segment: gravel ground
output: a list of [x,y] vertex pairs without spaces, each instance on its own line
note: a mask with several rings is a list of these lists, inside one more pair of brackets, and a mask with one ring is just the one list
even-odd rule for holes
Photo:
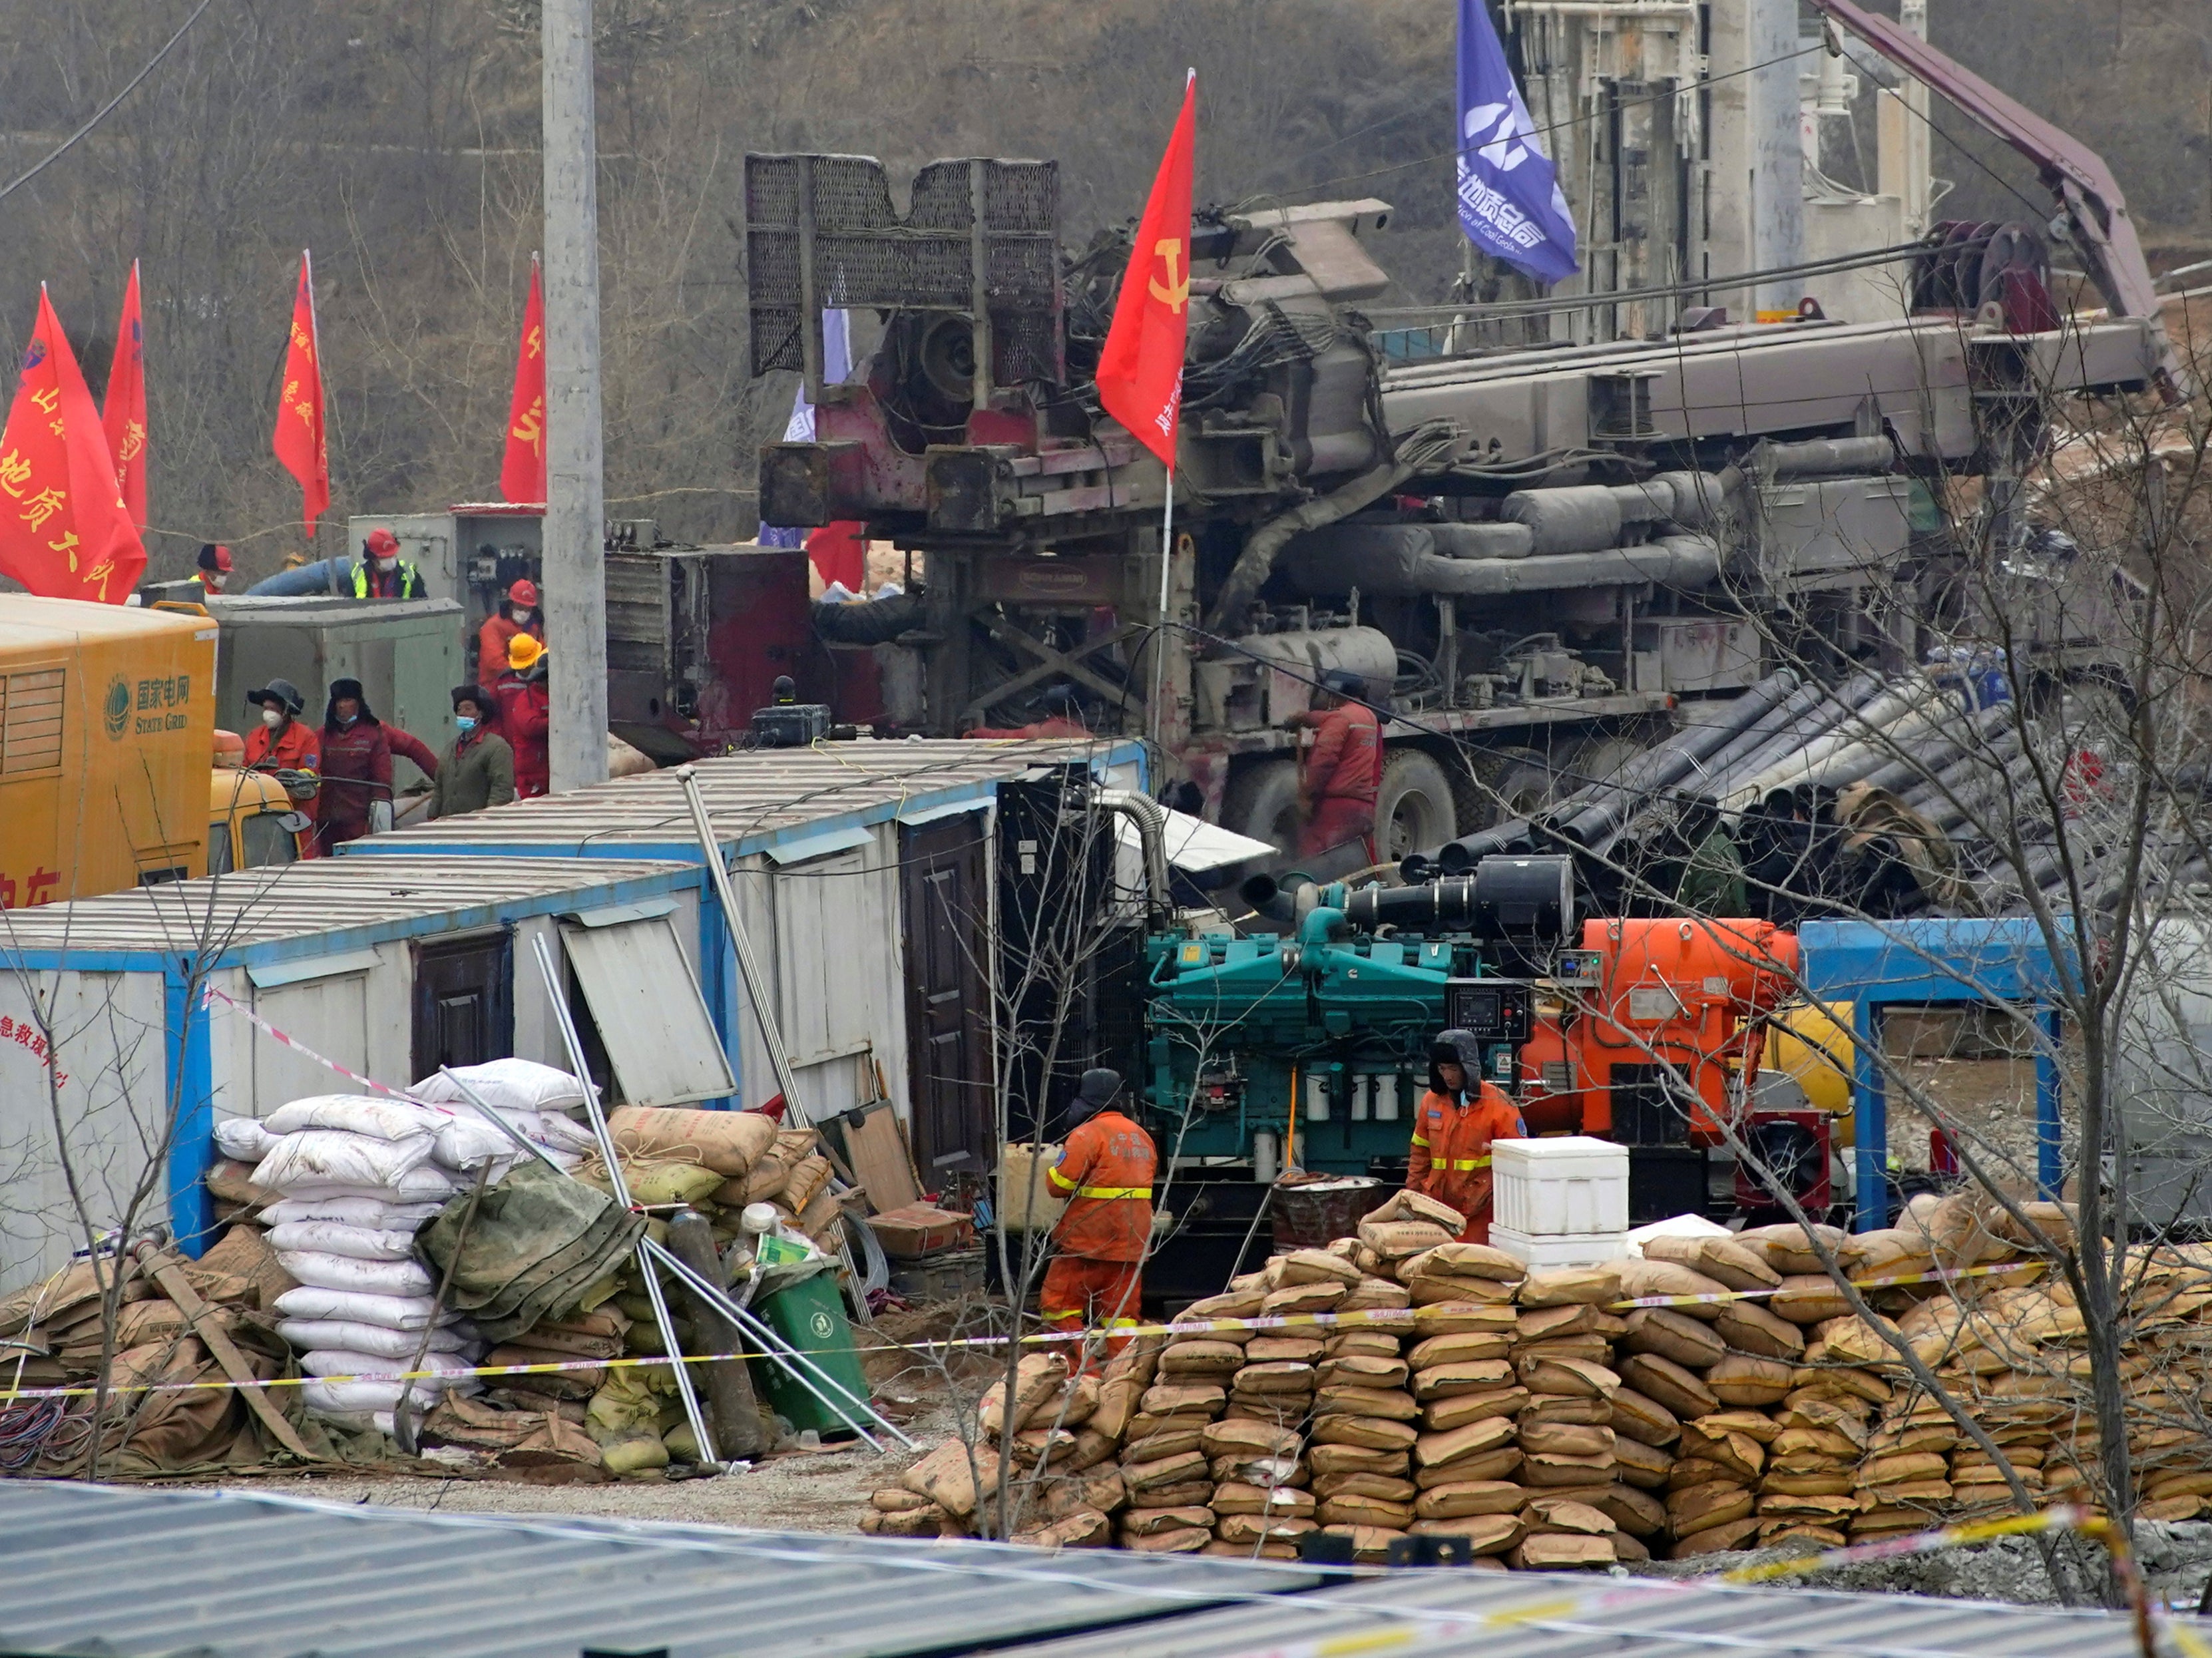
[[[871,1493],[920,1458],[893,1442],[893,1455],[880,1455],[859,1444],[773,1456],[744,1471],[708,1479],[626,1479],[607,1484],[545,1486],[477,1478],[440,1478],[414,1474],[272,1475],[210,1482],[213,1488],[314,1498],[320,1501],[455,1513],[573,1515],[828,1533],[856,1532]],[[905,1430],[927,1449],[954,1431],[951,1412],[942,1406],[920,1415]]]

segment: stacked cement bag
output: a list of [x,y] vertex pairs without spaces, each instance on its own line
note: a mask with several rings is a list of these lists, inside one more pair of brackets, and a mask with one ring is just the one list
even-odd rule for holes
[[[482,1351],[459,1320],[436,1313],[431,1275],[414,1257],[415,1232],[488,1165],[494,1179],[520,1154],[492,1124],[446,1108],[367,1096],[325,1095],[290,1102],[263,1121],[254,1183],[279,1195],[259,1216],[278,1262],[298,1285],[276,1300],[279,1333],[301,1353],[303,1400],[309,1411],[358,1427],[390,1428],[390,1414],[408,1385],[398,1382],[325,1380],[405,1370],[421,1350],[423,1370],[465,1370]],[[427,1405],[450,1385],[474,1391],[474,1382],[426,1378],[413,1384],[415,1398]],[[231,1128],[226,1150],[251,1151],[250,1134]]]

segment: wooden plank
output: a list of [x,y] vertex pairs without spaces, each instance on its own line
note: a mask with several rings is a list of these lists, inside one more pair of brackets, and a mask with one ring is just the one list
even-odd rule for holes
[[174,1257],[155,1254],[145,1257],[145,1264],[155,1282],[185,1315],[198,1335],[244,1399],[246,1405],[284,1448],[310,1463],[320,1461],[302,1442],[295,1428],[275,1407],[247,1363],[189,1282]]
[[857,1182],[867,1192],[871,1209],[877,1212],[899,1208],[919,1200],[922,1193],[915,1177],[903,1133],[890,1101],[878,1101],[843,1113],[834,1118]]

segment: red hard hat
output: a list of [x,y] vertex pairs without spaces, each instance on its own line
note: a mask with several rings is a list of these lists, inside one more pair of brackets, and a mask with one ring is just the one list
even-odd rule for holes
[[370,532],[367,538],[367,545],[371,551],[380,556],[387,556],[398,553],[398,544],[396,536],[388,527],[379,527]]
[[507,596],[510,601],[520,605],[534,608],[538,604],[539,595],[537,586],[526,578],[516,580],[510,587]]

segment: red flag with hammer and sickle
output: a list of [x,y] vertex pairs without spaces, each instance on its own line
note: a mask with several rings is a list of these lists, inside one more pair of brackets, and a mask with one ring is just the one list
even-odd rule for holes
[[272,446],[277,459],[299,483],[303,494],[303,518],[310,537],[330,500],[329,467],[325,427],[324,389],[319,364],[319,343],[314,313],[310,256],[303,250]]
[[1173,471],[1188,324],[1195,88],[1194,70],[1187,82],[1185,98],[1142,217],[1095,377],[1103,406]]
[[534,258],[513,391],[501,479],[502,496],[509,503],[544,503],[547,498],[546,434],[546,376],[543,293],[538,263]]
[[17,392],[0,440],[0,573],[12,576],[35,595],[121,604],[130,595],[147,562],[140,537],[118,491],[115,460],[96,408],[43,286],[34,328],[25,355]]

